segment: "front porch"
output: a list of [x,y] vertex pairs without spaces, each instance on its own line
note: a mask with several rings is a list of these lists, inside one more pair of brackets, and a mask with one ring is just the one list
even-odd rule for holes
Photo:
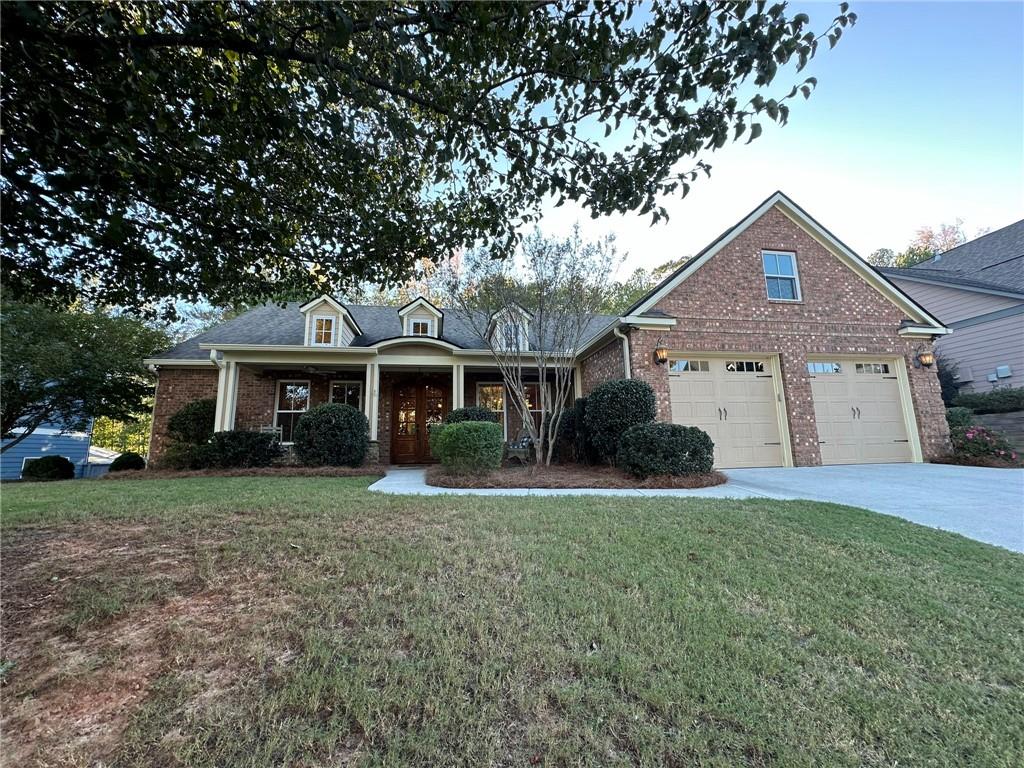
[[[226,354],[219,362],[215,430],[279,430],[282,443],[289,445],[296,422],[310,408],[327,402],[344,403],[363,411],[368,420],[371,445],[368,460],[398,464],[420,464],[432,462],[428,443],[430,426],[439,423],[454,409],[477,405],[491,409],[504,426],[506,439],[515,440],[523,429],[504,392],[501,373],[487,358],[425,366],[422,357],[402,359],[397,355],[378,355],[374,361],[356,364],[346,361],[278,361],[240,360]],[[576,376],[577,396],[580,381]]]

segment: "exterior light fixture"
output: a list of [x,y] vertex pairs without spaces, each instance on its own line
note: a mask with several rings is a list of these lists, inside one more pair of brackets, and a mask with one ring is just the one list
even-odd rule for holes
[[668,350],[665,346],[661,337],[659,339],[654,350],[654,360],[657,365],[663,365],[667,363],[668,359]]
[[916,350],[916,354],[914,359],[915,367],[922,367],[929,368],[934,364],[935,360],[934,352],[921,346]]

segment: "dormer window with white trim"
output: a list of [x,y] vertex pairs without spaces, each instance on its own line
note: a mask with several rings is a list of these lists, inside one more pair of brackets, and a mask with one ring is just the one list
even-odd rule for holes
[[335,317],[331,316],[314,316],[313,321],[313,337],[312,344],[319,346],[334,346],[335,321]]
[[429,338],[440,338],[442,334],[443,312],[422,297],[418,297],[402,307],[397,311],[402,322],[402,335]]
[[494,349],[505,351],[522,352],[529,352],[529,327],[530,315],[524,309],[517,307],[501,309],[494,316],[491,334],[491,342]]

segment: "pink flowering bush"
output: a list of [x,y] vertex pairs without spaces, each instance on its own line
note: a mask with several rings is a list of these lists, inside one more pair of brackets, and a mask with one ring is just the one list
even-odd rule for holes
[[1020,464],[1020,458],[1017,452],[1002,434],[980,426],[971,425],[955,427],[950,430],[950,436],[956,457],[964,459],[985,460],[1012,465]]

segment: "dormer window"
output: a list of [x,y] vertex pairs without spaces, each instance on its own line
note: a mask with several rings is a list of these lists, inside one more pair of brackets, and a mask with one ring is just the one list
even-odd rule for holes
[[313,319],[314,325],[313,344],[323,346],[334,346],[335,317],[318,316]]
[[427,320],[410,320],[410,335],[415,336],[432,336],[431,321]]
[[492,321],[490,341],[492,348],[510,352],[525,352],[529,350],[529,330],[530,314],[517,305],[498,310]]

